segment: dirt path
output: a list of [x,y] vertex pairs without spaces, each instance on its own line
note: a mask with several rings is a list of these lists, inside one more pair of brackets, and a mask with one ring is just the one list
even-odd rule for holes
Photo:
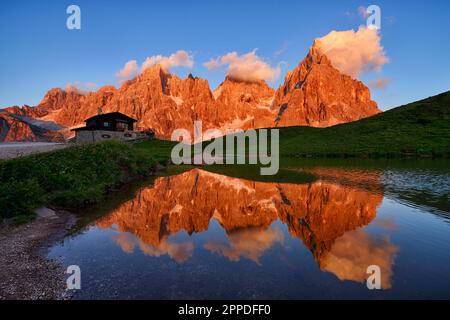
[[59,143],[33,142],[14,142],[12,143],[0,143],[0,159],[7,159],[14,158],[19,156],[50,151],[67,147],[69,144]]
[[74,216],[68,213],[60,212],[50,217],[38,217],[35,221],[19,226],[14,227],[10,226],[0,226],[0,300],[5,299],[65,299],[70,298],[65,289],[66,281],[65,283],[66,276],[62,267],[55,262],[45,259],[49,246],[63,238],[67,231],[75,222]]

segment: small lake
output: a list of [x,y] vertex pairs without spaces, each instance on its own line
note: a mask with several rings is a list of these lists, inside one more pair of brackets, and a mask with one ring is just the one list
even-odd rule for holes
[[[84,213],[77,229],[62,242],[52,247],[48,257],[60,261],[64,266],[77,265],[81,268],[81,290],[75,291],[75,299],[276,299],[387,299],[450,298],[450,162],[443,160],[325,160],[287,160],[277,176],[263,178],[256,173],[255,168],[243,166],[220,166],[189,168],[171,168],[162,176],[114,196],[99,207]],[[367,268],[374,265],[379,268],[381,289],[369,290],[366,284]]]

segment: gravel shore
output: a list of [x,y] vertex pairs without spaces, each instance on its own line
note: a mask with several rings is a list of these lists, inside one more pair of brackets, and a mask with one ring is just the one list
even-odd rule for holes
[[62,240],[67,231],[75,222],[75,218],[72,214],[65,212],[58,212],[54,215],[47,217],[39,217],[34,221],[20,226],[0,225],[0,300],[28,300],[67,299],[71,297],[66,291],[66,277],[65,270],[56,262],[46,259],[49,247],[56,242]]

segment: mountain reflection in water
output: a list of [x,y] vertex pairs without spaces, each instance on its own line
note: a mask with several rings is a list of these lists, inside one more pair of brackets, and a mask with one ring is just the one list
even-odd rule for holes
[[[258,182],[226,176],[199,169],[194,169],[175,176],[161,177],[155,180],[153,185],[139,190],[133,198],[96,221],[96,226],[103,229],[114,228],[121,232],[114,236],[114,240],[124,252],[130,253],[139,248],[144,254],[154,257],[167,255],[180,264],[191,258],[195,249],[192,240],[176,241],[169,237],[183,230],[190,235],[207,231],[212,218],[225,230],[228,244],[209,238],[202,247],[212,254],[219,255],[233,261],[248,259],[258,264],[265,252],[276,245],[284,245],[285,235],[274,222],[278,220],[287,226],[290,235],[301,240],[310,251],[320,268],[335,275],[338,279],[362,282],[367,278],[366,270],[369,265],[379,265],[382,275],[382,286],[385,290],[391,287],[392,269],[398,248],[390,242],[387,236],[367,233],[361,228],[369,224],[376,216],[377,208],[383,200],[383,188],[378,172],[371,172],[370,176],[336,169],[316,169],[315,174],[325,177],[310,183],[301,184]],[[339,177],[339,182],[332,178]]]

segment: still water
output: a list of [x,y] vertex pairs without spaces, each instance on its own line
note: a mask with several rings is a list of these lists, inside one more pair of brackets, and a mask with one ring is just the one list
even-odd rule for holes
[[[450,298],[450,172],[447,161],[363,161],[357,162],[324,160],[320,161],[295,161],[285,164],[277,176],[261,179],[248,168],[218,167],[191,168],[167,174],[123,194],[123,199],[116,197],[90,213],[85,213],[78,229],[50,251],[49,258],[59,260],[64,266],[79,265],[81,269],[81,289],[74,294],[77,299],[186,299],[195,298],[218,299],[250,299],[357,298],[380,299],[405,298]],[[369,290],[366,285],[367,269],[372,264],[381,269],[381,290]]]

